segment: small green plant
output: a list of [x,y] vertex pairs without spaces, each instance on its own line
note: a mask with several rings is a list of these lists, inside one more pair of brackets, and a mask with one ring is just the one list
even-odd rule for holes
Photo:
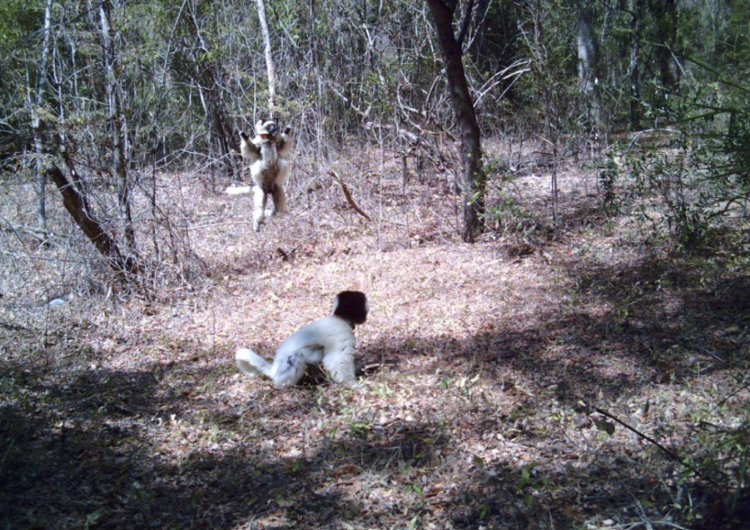
[[497,160],[491,160],[486,163],[483,171],[487,178],[486,183],[488,188],[485,201],[485,206],[482,220],[485,226],[502,232],[511,231],[522,231],[531,217],[530,213],[522,207],[519,200],[513,193],[513,185],[514,177],[506,166]]
[[371,426],[371,422],[356,420],[352,420],[349,425],[349,438],[355,438],[362,439],[366,438],[370,430]]
[[393,394],[393,390],[385,383],[380,383],[373,388],[374,392],[380,397],[385,399]]
[[529,507],[533,501],[532,490],[541,491],[547,483],[546,478],[542,476],[537,468],[532,465],[528,465],[523,468],[517,481],[516,482],[516,488],[519,493],[523,493],[524,497],[524,504]]
[[607,216],[612,217],[620,215],[622,207],[622,197],[616,193],[616,186],[621,176],[619,166],[616,160],[616,150],[612,149],[607,152],[605,160],[598,166],[598,181],[602,191],[601,198],[602,207]]
[[715,409],[707,410],[699,422],[696,437],[695,451],[686,460],[692,468],[686,468],[682,480],[688,480],[697,472],[712,483],[718,496],[722,499],[727,513],[731,514],[736,513],[747,501],[750,490],[750,420],[745,413],[742,423],[734,428],[723,427],[712,422],[714,419]]
[[424,497],[424,493],[420,485],[416,483],[408,485],[404,488],[404,492],[408,494],[412,492],[416,494],[419,498],[423,498]]
[[328,435],[329,442],[331,443],[335,442],[336,437],[338,430],[338,425],[335,425],[331,427],[331,428]]
[[[655,234],[670,233],[678,242],[686,247],[695,247],[704,242],[717,212],[710,204],[716,200],[705,180],[698,178],[697,167],[689,158],[692,151],[688,137],[683,135],[676,141],[680,144],[667,150],[650,146],[635,151],[629,150],[622,153],[624,169],[631,177],[631,189],[620,197],[609,195],[606,186],[603,206],[608,213],[620,213],[626,203],[633,203],[637,217],[642,224],[651,228]],[[612,170],[606,169],[603,174],[610,175]]]
[[456,378],[454,377],[444,376],[440,381],[439,383],[442,388],[445,389],[449,388]]
[[208,437],[209,441],[215,442],[216,441],[220,439],[222,435],[222,430],[220,426],[213,424],[209,429]]

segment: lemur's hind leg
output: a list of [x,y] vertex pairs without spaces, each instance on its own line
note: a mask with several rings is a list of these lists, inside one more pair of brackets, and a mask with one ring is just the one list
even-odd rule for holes
[[272,191],[272,196],[274,207],[272,214],[273,216],[285,214],[286,204],[286,195],[283,186],[275,185]]
[[260,225],[264,222],[265,216],[265,209],[268,195],[264,191],[261,186],[257,185],[254,188],[254,201],[253,224],[253,228],[256,233],[260,230]]

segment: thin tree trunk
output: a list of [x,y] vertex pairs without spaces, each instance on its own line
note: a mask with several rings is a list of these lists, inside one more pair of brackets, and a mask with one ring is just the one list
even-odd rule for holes
[[462,61],[461,47],[453,32],[453,16],[457,4],[455,0],[426,0],[432,14],[445,63],[448,86],[452,100],[461,139],[461,151],[464,167],[464,191],[465,195],[463,213],[464,226],[462,236],[464,241],[473,242],[481,231],[482,216],[484,212],[485,179],[482,168],[480,130],[468,86]]
[[325,131],[322,117],[324,112],[323,108],[324,104],[323,97],[323,80],[321,72],[317,42],[317,31],[316,22],[317,18],[316,11],[316,0],[310,0],[310,13],[309,18],[310,22],[311,46],[311,55],[316,84],[316,88],[317,104],[313,110],[316,124],[316,130],[317,152],[320,156],[315,157],[316,161],[318,175],[321,171],[320,166],[320,161],[327,158],[328,154],[325,145]]
[[220,87],[217,80],[221,77],[214,63],[203,64],[198,62],[201,90],[204,94],[205,109],[214,140],[215,140],[226,176],[232,179],[235,173],[232,158],[232,150],[230,146],[230,135],[225,124],[225,117],[224,106],[220,94]]
[[264,43],[266,66],[267,67],[268,85],[269,94],[268,98],[269,116],[273,117],[275,106],[275,93],[276,83],[275,72],[272,54],[272,49],[268,25],[264,0],[256,0],[258,10],[258,14]]
[[104,0],[100,5],[100,13],[102,44],[104,53],[105,79],[105,89],[108,107],[108,114],[107,119],[112,137],[113,161],[118,199],[118,203],[124,224],[125,241],[130,252],[136,255],[136,247],[135,232],[133,226],[129,194],[130,188],[127,175],[125,145],[125,139],[127,124],[120,108],[117,75],[115,71],[116,56],[112,37],[111,18],[111,0]]
[[639,66],[639,58],[641,41],[642,13],[642,2],[638,0],[629,0],[624,2],[624,9],[631,15],[630,50],[629,72],[630,92],[630,121],[632,129],[639,129],[641,125],[640,77]]
[[577,31],[577,44],[579,89],[587,102],[591,122],[593,126],[598,126],[601,114],[596,92],[596,44],[592,24],[592,8],[585,3],[578,8]]
[[[219,154],[219,164],[228,178],[232,179],[236,173],[232,152],[229,128],[226,124],[226,114],[221,92],[222,69],[218,62],[210,58],[212,45],[203,38],[199,19],[194,9],[190,9],[190,16],[192,23],[191,33],[200,45],[198,51],[189,55],[189,61],[193,66],[193,71],[189,74],[191,81],[196,83],[198,87],[201,103],[205,113],[211,135],[211,140],[214,141]],[[212,187],[214,186],[212,176]]]
[[660,105],[669,105],[669,95],[678,87],[679,69],[674,68],[673,48],[677,40],[677,9],[675,0],[666,0],[655,5],[655,14],[659,37],[661,41],[654,50],[660,74],[661,90],[658,96]]
[[46,182],[44,163],[44,149],[41,128],[41,119],[39,113],[44,101],[44,92],[46,88],[47,67],[49,55],[51,24],[51,12],[52,4],[51,0],[47,0],[45,4],[44,29],[41,54],[36,85],[36,92],[33,99],[29,98],[29,102],[31,113],[31,120],[36,170],[35,191],[37,202],[37,227],[47,240],[45,186]]

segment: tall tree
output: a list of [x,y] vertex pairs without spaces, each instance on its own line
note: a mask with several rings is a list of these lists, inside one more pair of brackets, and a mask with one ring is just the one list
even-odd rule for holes
[[44,148],[42,134],[42,122],[41,115],[48,72],[47,71],[50,47],[51,19],[52,0],[45,1],[42,47],[36,81],[34,95],[30,94],[32,90],[30,79],[28,88],[29,92],[28,98],[31,120],[31,126],[35,156],[36,173],[35,188],[37,203],[37,227],[45,238],[47,238],[45,192],[46,175],[44,169]]
[[655,60],[659,74],[659,88],[656,94],[655,102],[665,107],[669,104],[669,95],[677,89],[679,77],[673,54],[680,52],[677,36],[677,28],[678,14],[675,0],[664,0],[652,3],[652,8],[655,25],[655,45],[654,50]]
[[457,0],[426,0],[431,12],[445,64],[447,82],[461,139],[460,150],[464,167],[464,203],[463,214],[464,224],[462,238],[467,242],[473,242],[481,231],[482,216],[484,212],[485,177],[482,166],[481,149],[481,136],[472,99],[469,90],[462,59],[461,40],[454,35],[453,18],[458,4]]
[[273,59],[272,48],[264,0],[256,0],[258,11],[259,20],[263,37],[266,64],[268,80],[268,98],[269,116],[273,118],[274,108],[276,103],[275,99],[276,91],[276,79]]
[[596,59],[597,49],[592,23],[592,8],[587,0],[579,3],[577,14],[577,48],[579,89],[586,102],[592,125],[599,126],[600,116],[600,107],[595,90],[598,76],[596,69],[597,63]]
[[135,232],[133,226],[130,199],[130,185],[128,178],[126,162],[127,124],[126,118],[121,111],[118,76],[116,70],[116,55],[111,18],[112,5],[110,0],[104,0],[100,5],[101,40],[103,49],[104,59],[105,81],[104,85],[107,102],[107,121],[112,140],[113,162],[120,213],[124,224],[124,234],[129,251],[135,254],[136,250]]

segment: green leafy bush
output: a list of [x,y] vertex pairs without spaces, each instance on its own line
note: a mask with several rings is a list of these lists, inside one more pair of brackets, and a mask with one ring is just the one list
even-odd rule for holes
[[[750,91],[742,86],[725,79],[720,73],[699,63],[717,77],[717,81],[702,87],[684,98],[678,106],[685,117],[666,128],[647,131],[637,134],[629,145],[618,153],[621,163],[616,164],[612,156],[601,166],[600,177],[605,189],[603,200],[605,211],[618,214],[625,199],[646,223],[658,232],[668,232],[685,248],[694,248],[704,243],[713,231],[721,226],[747,217],[747,203],[750,198]],[[621,182],[626,189],[613,192],[615,185]]]

